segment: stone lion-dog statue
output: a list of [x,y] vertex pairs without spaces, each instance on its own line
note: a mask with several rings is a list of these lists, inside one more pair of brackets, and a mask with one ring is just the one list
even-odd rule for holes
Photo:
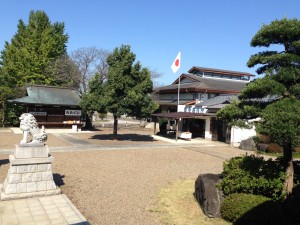
[[[20,121],[20,128],[23,132],[23,138],[20,143],[20,145],[24,146],[28,145],[32,146],[33,145],[43,145],[44,143],[47,139],[47,134],[46,134],[44,126],[40,129],[35,118],[32,114],[28,113],[24,113],[19,117]],[[32,136],[32,140],[29,140],[30,135]]]

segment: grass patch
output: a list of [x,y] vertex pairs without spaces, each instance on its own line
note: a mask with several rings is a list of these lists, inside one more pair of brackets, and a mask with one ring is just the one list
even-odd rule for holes
[[218,218],[208,218],[203,212],[199,206],[193,195],[194,189],[195,180],[189,179],[182,179],[177,181],[169,183],[167,186],[160,189],[157,197],[157,201],[150,211],[160,213],[161,219],[162,222],[169,225],[200,225],[228,225],[232,224]]

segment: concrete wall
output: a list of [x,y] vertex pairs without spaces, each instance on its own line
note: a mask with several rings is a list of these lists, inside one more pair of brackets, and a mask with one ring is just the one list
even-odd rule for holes
[[232,127],[231,129],[231,133],[230,144],[235,147],[239,147],[241,141],[249,138],[256,135],[255,127],[253,125],[253,128],[249,129],[236,127]]

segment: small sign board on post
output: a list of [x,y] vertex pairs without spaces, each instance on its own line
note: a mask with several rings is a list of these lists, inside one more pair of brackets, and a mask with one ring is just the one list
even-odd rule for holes
[[47,112],[28,112],[34,116],[47,116]]
[[65,116],[81,116],[81,110],[65,110]]

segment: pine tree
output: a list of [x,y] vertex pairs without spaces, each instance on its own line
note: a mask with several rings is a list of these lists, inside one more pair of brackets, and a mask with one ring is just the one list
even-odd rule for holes
[[230,122],[234,125],[239,125],[244,124],[250,118],[260,117],[261,119],[256,125],[256,129],[259,133],[269,135],[272,141],[283,147],[283,157],[286,167],[286,171],[285,190],[287,194],[291,194],[293,187],[293,176],[294,172],[293,167],[292,148],[299,144],[300,130],[300,55],[300,21],[296,19],[290,20],[286,18],[280,20],[275,20],[268,25],[264,25],[253,38],[251,42],[251,46],[256,47],[269,47],[272,45],[283,46],[283,51],[266,51],[260,52],[251,56],[248,62],[249,67],[259,66],[257,70],[257,74],[266,74],[263,78],[256,79],[244,88],[239,96],[239,102],[236,102],[220,110],[217,115],[221,118]]

